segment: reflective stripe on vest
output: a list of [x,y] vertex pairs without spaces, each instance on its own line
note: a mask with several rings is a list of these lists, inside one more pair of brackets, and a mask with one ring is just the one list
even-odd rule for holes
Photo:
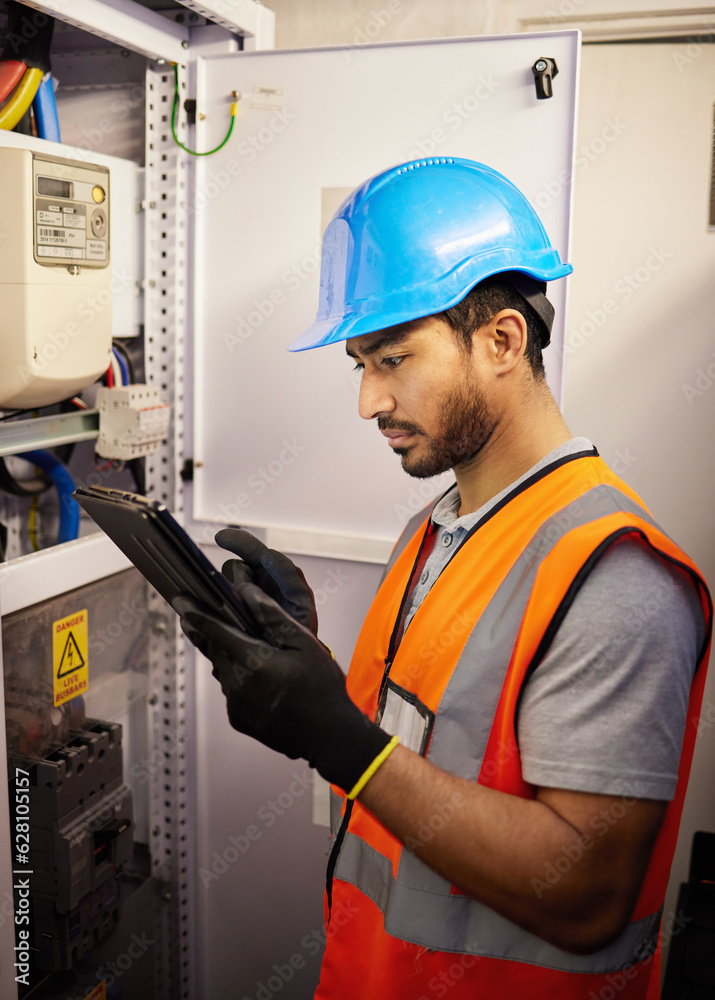
[[[426,757],[449,773],[524,797],[533,797],[536,790],[524,783],[521,773],[515,724],[519,696],[531,664],[539,662],[553,622],[557,627],[583,579],[607,545],[622,535],[636,532],[654,548],[689,571],[700,588],[704,611],[710,599],[696,568],[660,530],[636,496],[598,458],[582,458],[563,464],[501,509],[493,533],[480,529],[462,545],[421,605],[405,633],[391,668],[395,683],[413,692],[436,714]],[[565,972],[606,973],[647,959],[655,947],[663,897],[684,789],[669,809],[674,814],[658,835],[668,843],[656,848],[631,923],[613,944],[592,955],[572,955],[550,945],[455,889],[408,851],[357,802],[337,860],[335,879],[355,886],[379,907],[387,935],[437,951],[488,956]],[[362,710],[374,714],[389,635],[420,541],[415,538],[406,547],[382,587],[359,640],[347,685]],[[491,551],[488,544],[501,544],[510,557],[505,566]],[[436,635],[434,627],[448,609],[455,608],[454,615]],[[438,653],[432,660],[421,652],[432,642]],[[703,670],[691,707],[698,710]],[[333,818],[339,817],[341,798],[333,796]],[[680,772],[687,782],[689,758]],[[464,550],[475,546],[479,559]]]
[[[656,947],[661,914],[657,912],[651,916],[631,923],[614,943],[596,953],[585,955],[568,953],[520,928],[488,907],[465,895],[431,895],[426,900],[423,892],[406,883],[406,873],[401,866],[398,878],[393,877],[391,863],[357,836],[348,833],[340,854],[339,878],[356,886],[377,905],[383,914],[385,931],[393,936],[440,951],[488,956],[527,962],[561,971],[595,973],[610,972],[642,961],[652,954]],[[402,858],[409,858],[421,865],[414,856],[405,853]],[[429,912],[425,921],[425,907]]]

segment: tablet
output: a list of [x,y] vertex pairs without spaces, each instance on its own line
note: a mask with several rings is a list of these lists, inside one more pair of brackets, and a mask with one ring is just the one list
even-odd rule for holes
[[100,486],[78,487],[72,496],[124,553],[149,582],[171,606],[178,595],[189,595],[223,618],[249,634],[259,637],[259,632],[247,607],[225,577],[213,565],[161,502],[125,491]]

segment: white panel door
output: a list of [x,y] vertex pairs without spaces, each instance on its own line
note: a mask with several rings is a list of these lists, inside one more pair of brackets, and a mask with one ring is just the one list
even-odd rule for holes
[[[715,227],[709,226],[713,160],[713,111],[715,103],[715,46],[686,39],[669,43],[584,46],[578,140],[575,161],[575,203],[571,291],[565,350],[565,416],[572,433],[590,436],[607,462],[642,496],[661,525],[700,566],[712,590],[715,586],[715,536],[712,529],[715,419]],[[713,762],[715,758],[715,672],[711,665],[678,843],[664,913],[664,926],[676,905],[679,882],[686,881],[693,831],[715,829]],[[653,609],[644,608],[641,627],[648,628]]]
[[[241,91],[234,134],[222,151],[197,161],[193,196],[196,233],[195,439],[195,518],[281,529],[281,543],[290,550],[292,538],[313,538],[315,552],[381,559],[409,516],[442,490],[449,478],[425,483],[408,478],[375,426],[357,416],[358,382],[340,344],[294,356],[284,348],[314,320],[318,300],[319,250],[322,229],[347,192],[385,167],[416,157],[454,155],[483,161],[504,173],[531,198],[563,260],[568,254],[570,187],[579,46],[578,32],[295,51],[247,53],[206,59],[199,72],[200,102],[208,114],[201,149],[218,143],[226,125],[228,93]],[[548,357],[550,381],[560,397],[565,280],[550,288],[559,318]],[[559,70],[552,99],[537,101],[532,66],[541,55],[556,58]]]

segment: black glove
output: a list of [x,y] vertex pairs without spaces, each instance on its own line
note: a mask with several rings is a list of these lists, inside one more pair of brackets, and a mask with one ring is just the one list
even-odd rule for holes
[[235,729],[292,758],[304,758],[327,780],[349,792],[372,762],[390,741],[390,737],[359,710],[348,695],[343,672],[326,649],[308,630],[290,617],[254,583],[242,582],[236,588],[265,639],[256,639],[217,617],[193,599],[181,596],[174,600],[174,608],[181,617],[182,628],[191,641],[213,662],[213,672],[219,681],[227,701],[229,721]]
[[215,537],[217,544],[239,556],[241,560],[229,560],[222,566],[222,572],[236,590],[242,582],[254,582],[292,617],[317,635],[318,622],[314,596],[301,570],[285,555],[269,548],[249,532],[238,528],[226,528],[220,530]]

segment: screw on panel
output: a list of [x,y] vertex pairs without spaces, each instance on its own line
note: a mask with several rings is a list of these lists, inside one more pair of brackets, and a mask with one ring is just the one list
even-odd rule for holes
[[161,635],[167,632],[168,625],[167,616],[155,612],[151,617],[151,627],[155,634]]

